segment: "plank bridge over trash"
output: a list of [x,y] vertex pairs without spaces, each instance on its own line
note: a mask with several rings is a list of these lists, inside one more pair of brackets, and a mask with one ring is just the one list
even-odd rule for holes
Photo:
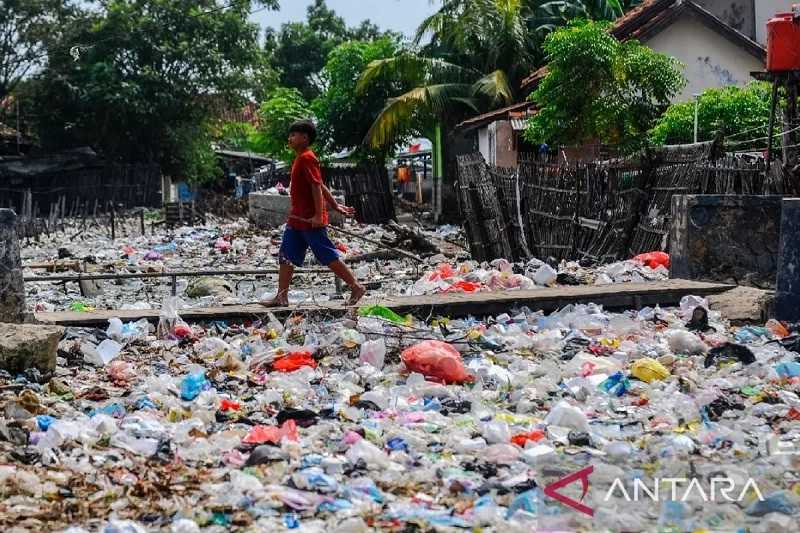
[[667,147],[630,157],[605,160],[565,162],[554,155],[543,156],[531,154],[521,159],[517,168],[508,169],[487,165],[480,154],[467,154],[458,157],[458,198],[473,257],[479,260],[491,260],[499,257],[521,259],[532,257],[590,261],[606,263],[657,250],[668,251],[672,196],[679,194],[722,194],[789,195],[799,193],[778,164],[766,170],[764,159],[740,154],[719,154],[715,142],[677,147]]
[[[366,300],[362,305],[382,305],[401,315],[411,313],[418,317],[433,316],[482,316],[507,312],[511,309],[527,307],[531,310],[554,311],[571,304],[592,303],[602,305],[608,309],[639,309],[646,306],[665,306],[678,304],[681,298],[688,295],[706,296],[727,292],[732,286],[722,284],[680,280],[669,280],[660,282],[561,287],[531,290],[436,294],[423,296],[393,297],[384,296],[378,300]],[[33,314],[36,322],[69,326],[105,326],[111,318],[119,318],[125,321],[135,321],[143,318],[154,322],[159,320],[159,309],[149,310],[99,310],[88,312],[41,312]],[[267,316],[267,309],[257,304],[186,309],[180,311],[180,316],[186,321],[207,321],[237,319],[259,320]],[[295,313],[330,315],[341,315],[348,311],[341,300],[310,305],[306,304],[269,309],[279,317]]]

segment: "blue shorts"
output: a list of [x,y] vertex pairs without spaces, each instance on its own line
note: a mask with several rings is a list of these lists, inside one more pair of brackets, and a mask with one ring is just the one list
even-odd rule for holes
[[290,263],[302,268],[307,251],[310,247],[319,263],[326,266],[339,259],[338,250],[328,237],[327,228],[320,228],[309,230],[297,230],[287,226],[284,232],[279,254],[280,263]]

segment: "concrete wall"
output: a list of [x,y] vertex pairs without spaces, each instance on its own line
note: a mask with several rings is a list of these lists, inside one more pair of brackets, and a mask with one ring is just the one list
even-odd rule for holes
[[729,25],[752,39],[756,37],[755,18],[755,4],[763,3],[760,0],[694,0],[695,3],[701,6],[716,16]]
[[479,128],[477,133],[478,137],[478,150],[481,154],[486,162],[490,164],[490,148],[489,150],[490,139],[488,125],[483,127]]
[[718,195],[675,195],[672,199],[672,219],[670,233],[671,278],[714,281],[771,289],[775,287],[778,258],[781,218],[782,196]]
[[517,153],[514,144],[514,134],[510,120],[498,120],[478,129],[478,150],[488,164],[501,167],[517,167]]
[[512,127],[511,122],[507,120],[495,122],[496,156],[495,166],[512,168],[517,166],[517,152],[514,145],[514,133]]
[[744,85],[751,81],[750,72],[764,69],[764,64],[745,50],[703,24],[688,14],[683,14],[678,20],[651,38],[645,41],[646,45],[658,52],[673,56],[685,64],[684,73],[687,79],[687,87],[673,100],[677,102],[692,100],[694,94],[701,93],[704,89],[733,85]]
[[790,12],[792,4],[800,3],[800,0],[755,0],[755,12],[756,40],[766,46],[766,22],[779,12]]

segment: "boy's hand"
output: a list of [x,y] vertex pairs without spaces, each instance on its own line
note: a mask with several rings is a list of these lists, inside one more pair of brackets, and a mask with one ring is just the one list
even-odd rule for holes
[[347,217],[351,217],[355,215],[355,209],[352,207],[337,203],[334,207],[334,210],[338,212]]

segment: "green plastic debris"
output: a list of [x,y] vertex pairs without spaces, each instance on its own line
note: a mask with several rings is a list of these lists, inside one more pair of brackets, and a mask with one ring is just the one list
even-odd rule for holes
[[360,307],[358,314],[363,317],[380,317],[398,324],[408,324],[412,321],[410,316],[402,317],[393,311],[383,306],[376,305]]

